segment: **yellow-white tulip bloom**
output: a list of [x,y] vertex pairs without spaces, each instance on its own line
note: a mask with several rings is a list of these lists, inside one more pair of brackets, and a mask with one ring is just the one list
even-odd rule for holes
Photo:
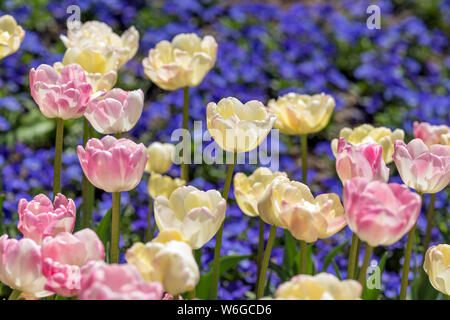
[[180,34],[174,37],[171,42],[164,40],[158,43],[155,48],[149,50],[148,57],[143,60],[144,73],[150,78],[150,80],[161,88],[167,90],[175,90],[184,87],[198,86],[209,70],[211,70],[215,64],[217,52],[217,44],[215,40],[212,36],[206,36],[202,39],[193,33],[189,34]]
[[343,207],[339,198],[336,194],[331,193],[327,194],[322,194],[314,198],[309,188],[304,184],[296,181],[292,181],[283,176],[278,176],[269,184],[259,199],[258,204],[259,215],[264,222],[289,230],[296,239],[308,242],[314,242],[318,239],[330,237],[342,229],[346,224]]
[[430,282],[435,289],[441,292],[446,295],[450,295],[450,245],[446,244],[441,244],[439,245],[430,247],[427,251],[425,257],[424,265],[423,266],[425,271],[428,275]]
[[273,113],[277,116],[277,120],[275,124],[275,128],[279,129],[282,133],[292,135],[297,135],[314,133],[320,131],[328,124],[335,106],[335,101],[333,97],[324,93],[313,95],[309,95],[299,94],[291,92],[280,97],[276,100],[271,99],[268,103],[268,106]]
[[185,181],[178,178],[172,178],[169,176],[156,173],[152,173],[149,180],[148,185],[148,191],[151,197],[155,200],[158,196],[162,196],[166,198],[169,198],[173,191],[179,187],[183,186],[187,183]]
[[194,289],[198,282],[200,277],[200,273],[192,252],[192,248],[186,243],[178,232],[174,230],[160,232],[157,238],[146,244],[140,243],[135,243],[126,253],[127,262],[135,266],[139,271],[145,280],[151,282],[155,281],[160,282],[163,286],[165,291],[173,295],[177,295]]
[[69,29],[67,36],[62,35],[61,38],[67,49],[74,48],[82,50],[89,49],[98,52],[113,52],[118,58],[118,68],[134,57],[138,49],[139,43],[139,33],[133,25],[120,36],[113,32],[111,28],[105,23],[98,21],[87,21],[78,28]]
[[249,176],[246,175],[240,172],[235,174],[234,179],[234,192],[236,200],[241,210],[247,215],[253,217],[259,215],[257,205],[258,200],[266,188],[276,176],[286,176],[286,173],[282,172],[277,172],[273,173],[269,168],[263,167],[259,167]]
[[277,288],[275,296],[277,299],[288,300],[357,300],[361,299],[362,287],[360,283],[354,280],[340,280],[333,275],[326,273],[320,273],[313,276],[304,274],[302,274],[295,276],[289,281],[282,284]]
[[155,199],[155,220],[160,231],[174,229],[178,231],[182,234],[183,238],[187,240],[194,249],[199,249],[213,237],[217,232],[225,219],[226,207],[226,202],[218,191],[214,190],[205,191],[201,191],[192,186],[184,186],[173,191],[169,198],[160,196]]
[[149,173],[155,172],[158,173],[164,173],[169,170],[173,163],[173,159],[175,151],[175,147],[173,144],[167,143],[153,142],[147,149],[149,157],[145,171]]
[[207,126],[211,135],[219,146],[225,151],[241,153],[253,150],[264,140],[272,128],[275,121],[276,117],[268,111],[266,107],[259,101],[253,100],[243,104],[237,99],[233,97],[222,98],[218,103],[210,102],[207,106]]
[[25,32],[21,26],[17,24],[16,20],[10,15],[4,15],[0,17],[0,59],[12,54],[18,50],[25,36]]
[[[392,156],[394,152],[394,144],[396,140],[404,140],[404,131],[401,129],[396,129],[392,132],[389,128],[383,127],[378,127],[376,128],[368,124],[364,124],[352,129],[346,127],[346,128],[341,129],[339,136],[345,139],[349,143],[356,145],[367,143],[377,143],[383,147],[383,158],[386,163],[389,163],[393,161]],[[337,156],[337,151],[338,139],[333,139],[331,143],[332,150],[334,155]]]
[[446,145],[450,146],[450,132],[443,134],[440,136],[440,144]]

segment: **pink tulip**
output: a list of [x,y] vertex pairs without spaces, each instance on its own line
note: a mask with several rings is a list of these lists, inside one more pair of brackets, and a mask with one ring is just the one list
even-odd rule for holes
[[65,231],[71,233],[75,225],[76,211],[75,205],[72,199],[67,199],[63,194],[57,194],[53,204],[47,196],[40,194],[33,198],[33,200],[29,202],[25,199],[20,199],[18,207],[19,218],[18,229],[23,233],[24,237],[29,238],[40,244],[45,237],[50,236],[55,236],[59,233]]
[[340,138],[338,144],[336,160],[336,168],[338,175],[342,182],[344,182],[355,177],[363,177],[369,180],[375,180],[387,182],[389,178],[389,171],[383,159],[383,153],[382,146],[378,144],[361,144],[356,146],[346,142],[344,138]]
[[62,68],[59,75],[53,67],[43,64],[36,69],[31,69],[29,74],[30,78],[30,84],[31,94],[44,116],[51,118],[73,119],[81,117],[85,112],[92,90],[92,86],[86,80],[85,72],[79,65],[75,64],[68,65]]
[[409,190],[406,186],[395,183],[388,184],[380,181],[370,181],[364,178],[358,177],[344,182],[344,204],[346,220],[351,230],[357,234],[359,238],[374,247],[380,245],[390,245],[401,239],[415,224],[419,216],[421,205],[421,197],[416,193]]
[[44,297],[54,294],[45,290],[44,287],[46,280],[41,271],[41,250],[40,246],[30,239],[24,238],[20,240],[12,239],[8,239],[7,235],[0,236],[0,281],[13,289],[20,290],[24,294],[30,297]]
[[82,272],[81,289],[78,296],[79,300],[161,300],[163,293],[163,286],[158,282],[145,282],[138,270],[132,264],[113,264],[109,265],[105,263],[99,263],[89,267],[84,268]]
[[119,88],[115,88],[101,96],[91,100],[88,104],[85,115],[95,130],[103,134],[109,134],[125,132],[131,130],[135,125],[141,116],[144,102],[144,94],[141,89],[133,91],[125,91]]
[[450,181],[450,146],[440,145],[432,145],[428,148],[424,142],[420,139],[414,139],[407,145],[402,141],[396,141],[394,148],[395,148],[393,158],[403,182],[410,187],[421,193],[437,193],[446,187]]
[[450,132],[450,128],[445,125],[432,125],[426,122],[420,122],[415,121],[413,125],[414,137],[423,140],[424,143],[429,146],[441,143],[441,136],[446,134]]
[[84,172],[90,182],[95,186],[107,192],[115,192],[128,191],[136,187],[140,181],[148,159],[147,149],[142,143],[137,144],[130,140],[126,139],[117,139],[111,136],[104,136],[101,140],[93,138],[88,141],[85,150],[82,146],[78,146],[77,151],[80,162]]
[[91,261],[103,261],[105,254],[103,245],[95,232],[90,229],[84,229],[74,234],[63,232],[54,237],[48,237],[43,240],[41,251],[42,257],[42,272],[47,279],[45,285],[45,289],[67,297],[75,295],[79,292],[80,288],[81,274],[81,268]]

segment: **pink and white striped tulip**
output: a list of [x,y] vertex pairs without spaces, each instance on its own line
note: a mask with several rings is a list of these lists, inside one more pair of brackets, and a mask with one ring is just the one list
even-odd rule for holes
[[380,181],[370,181],[365,178],[358,177],[344,182],[344,200],[345,216],[349,227],[361,240],[366,242],[373,247],[380,245],[388,246],[400,240],[415,224],[419,215],[422,201],[420,196],[416,193],[409,190],[406,186],[395,183],[388,184]]
[[0,281],[13,289],[21,290],[26,296],[39,297],[51,296],[54,293],[44,290],[46,280],[41,271],[41,249],[39,245],[32,240],[27,238],[22,238],[21,240],[9,239],[7,235],[0,236]]
[[446,125],[432,125],[426,122],[420,122],[415,121],[413,124],[414,137],[422,140],[426,145],[430,146],[434,144],[440,144],[442,141],[442,136],[446,135],[446,134],[450,133],[450,128]]
[[126,91],[118,88],[114,88],[98,97],[91,99],[88,104],[86,109],[85,116],[97,132],[104,134],[110,134],[126,132],[132,129],[136,124],[142,113],[144,101],[144,94],[141,89],[133,91]]
[[94,231],[90,229],[84,229],[74,234],[63,232],[54,237],[48,237],[43,240],[41,251],[42,257],[42,273],[46,278],[45,289],[66,297],[77,295],[81,287],[81,268],[91,261],[103,261],[105,256],[103,244]]
[[77,118],[81,117],[85,111],[92,92],[92,86],[87,82],[84,70],[78,64],[71,64],[63,67],[59,73],[52,67],[43,63],[36,69],[31,69],[29,73],[31,94],[44,116],[48,118],[61,118],[65,120]]
[[340,138],[338,144],[336,159],[336,169],[339,177],[343,183],[346,181],[355,177],[363,177],[369,180],[375,180],[387,182],[389,178],[389,171],[383,159],[383,149],[381,145],[374,143],[355,145],[346,142],[344,138]]
[[138,270],[132,264],[113,264],[109,265],[105,263],[96,263],[92,266],[86,266],[82,271],[81,289],[78,296],[78,300],[161,300],[163,296],[163,287],[161,283],[157,282],[148,282],[144,280]]
[[424,193],[437,193],[446,187],[450,181],[450,146],[440,145],[435,144],[429,147],[420,139],[414,139],[406,145],[402,140],[395,143],[395,149],[393,157],[397,168],[402,179],[405,184],[419,192]]
[[25,198],[20,200],[18,206],[19,219],[18,228],[26,238],[29,238],[40,244],[45,237],[50,236],[55,236],[59,233],[65,231],[71,233],[73,230],[75,224],[76,214],[76,209],[75,204],[72,199],[68,199],[63,195],[59,193],[55,198],[54,203],[46,196],[44,194],[40,194],[34,197],[32,201],[28,202]]
[[141,179],[148,159],[147,149],[142,143],[137,144],[128,139],[117,139],[112,136],[105,136],[101,140],[94,138],[87,141],[86,148],[78,145],[77,152],[83,170],[89,181],[95,186],[107,192],[118,192],[131,190],[137,186]]

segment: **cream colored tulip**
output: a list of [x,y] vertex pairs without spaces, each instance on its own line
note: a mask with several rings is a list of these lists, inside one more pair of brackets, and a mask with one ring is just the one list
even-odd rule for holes
[[446,244],[442,244],[430,247],[426,252],[425,259],[423,267],[425,271],[428,275],[430,282],[435,289],[441,292],[446,295],[450,295],[450,245]]
[[236,173],[234,177],[234,192],[236,200],[241,210],[247,215],[253,217],[259,215],[257,205],[258,200],[266,188],[272,181],[275,177],[282,176],[286,176],[286,173],[282,172],[277,172],[273,173],[269,168],[263,167],[258,167],[249,177],[243,173]]
[[174,229],[180,232],[184,238],[189,242],[192,248],[199,249],[211,239],[217,232],[225,219],[226,207],[226,201],[217,190],[201,191],[192,186],[182,186],[173,191],[169,198],[160,196],[155,199],[155,220],[160,231]]
[[207,126],[211,135],[219,146],[225,151],[241,153],[253,150],[264,140],[272,128],[276,119],[260,101],[253,100],[243,104],[237,99],[233,97],[222,98],[218,103],[210,102],[207,106]]
[[192,248],[184,241],[182,235],[175,230],[161,231],[157,238],[146,244],[140,243],[135,243],[126,253],[127,262],[135,266],[139,271],[145,280],[151,282],[155,281],[160,282],[163,286],[165,291],[173,295],[177,295],[194,289],[198,282],[200,277],[200,273],[192,252]]
[[339,198],[336,194],[331,193],[327,194],[322,194],[314,198],[309,188],[304,184],[296,181],[292,181],[283,176],[278,176],[269,184],[259,199],[258,204],[259,215],[263,221],[269,224],[289,230],[296,239],[308,242],[314,242],[318,239],[327,238],[340,231],[346,224],[343,207]]
[[85,70],[87,81],[93,86],[93,92],[97,92],[103,90],[107,91],[113,88],[117,81],[118,57],[114,51],[109,48],[102,51],[98,51],[91,49],[68,48],[66,51],[62,62],[58,62],[54,64],[54,68],[58,70],[64,66],[70,64],[78,64]]
[[188,34],[180,34],[174,37],[171,42],[164,40],[158,43],[155,48],[151,49],[146,57],[143,61],[144,72],[150,79],[153,82],[161,88],[167,90],[175,90],[184,87],[190,87],[197,86],[203,79],[209,70],[211,70],[215,64],[217,52],[217,44],[215,40],[212,36],[206,36],[202,39],[193,33]]
[[291,92],[280,97],[276,100],[273,99],[268,102],[268,106],[273,113],[277,116],[277,120],[275,124],[275,128],[279,129],[282,133],[292,135],[297,135],[314,133],[320,131],[328,124],[335,106],[335,101],[333,97],[324,93],[313,95],[304,95]]
[[134,57],[138,49],[139,43],[139,34],[135,27],[133,26],[128,29],[120,36],[113,32],[111,28],[105,23],[98,21],[87,21],[78,28],[73,28],[68,30],[68,35],[60,37],[67,49],[74,48],[82,50],[89,49],[98,52],[113,52],[118,58],[118,68]]
[[[394,144],[396,140],[404,140],[404,131],[401,129],[396,129],[392,132],[389,128],[383,127],[378,127],[376,128],[368,124],[363,124],[353,129],[347,128],[341,129],[339,136],[345,139],[349,143],[356,145],[367,143],[377,143],[383,147],[383,158],[386,163],[391,163],[393,160],[392,156],[394,152]],[[338,139],[333,139],[331,143],[332,150],[334,155],[337,156],[337,151]]]
[[17,24],[16,20],[10,15],[4,15],[0,17],[0,59],[12,54],[18,50],[25,36],[25,32],[21,26]]
[[362,287],[360,283],[354,280],[340,280],[332,274],[324,273],[320,273],[313,276],[304,274],[302,274],[295,276],[289,281],[282,284],[277,288],[275,296],[277,299],[288,300],[357,300],[361,299]]
[[153,142],[147,149],[149,157],[145,171],[149,173],[155,172],[158,173],[164,173],[168,171],[171,167],[173,163],[173,159],[175,151],[175,147],[173,144],[167,143]]
[[158,196],[162,196],[166,198],[169,198],[173,191],[179,187],[183,186],[187,183],[185,181],[178,178],[173,179],[169,176],[163,175],[156,173],[152,173],[149,180],[148,185],[148,191],[151,197],[155,200]]

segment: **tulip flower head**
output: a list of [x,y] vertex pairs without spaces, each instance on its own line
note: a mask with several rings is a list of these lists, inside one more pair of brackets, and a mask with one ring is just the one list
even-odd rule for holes
[[[376,128],[368,124],[363,124],[353,129],[347,128],[343,128],[340,132],[339,137],[344,138],[349,143],[356,146],[360,144],[373,143],[377,143],[383,147],[383,158],[387,165],[393,161],[392,156],[394,152],[394,145],[395,141],[404,139],[404,131],[400,129],[397,129],[392,132],[389,128],[383,127],[378,127]],[[337,156],[338,139],[333,139],[331,143],[332,151],[335,156]]]
[[341,230],[346,225],[343,208],[339,198],[336,194],[322,194],[314,198],[309,188],[302,183],[296,181],[292,181],[283,176],[278,176],[270,183],[261,196],[258,202],[258,209],[260,217],[266,223],[289,230],[296,239],[308,242],[314,242],[319,238],[326,238],[331,236]]
[[173,144],[167,143],[153,142],[147,149],[149,157],[146,167],[145,171],[149,173],[166,173],[170,169],[172,165],[175,152],[175,147]]
[[43,240],[41,251],[42,257],[42,270],[43,274],[46,278],[45,289],[66,297],[77,295],[81,287],[81,268],[91,261],[103,261],[105,256],[103,244],[94,231],[90,229],[84,229],[74,234],[66,232],[59,233],[56,237],[48,237]]
[[183,239],[182,235],[177,230],[168,230],[159,232],[159,236],[146,244],[140,243],[135,243],[126,253],[127,262],[134,265],[138,269],[145,280],[152,282],[156,281],[163,284],[164,291],[174,296],[194,289],[198,282],[200,277],[199,270],[192,253],[192,249]]
[[253,150],[264,140],[272,128],[276,119],[260,101],[253,100],[243,104],[237,99],[233,97],[222,98],[218,103],[210,102],[207,106],[207,126],[211,135],[219,146],[226,151],[239,153]]
[[304,274],[297,275],[287,282],[280,285],[277,289],[275,295],[277,299],[290,300],[357,300],[361,299],[362,291],[362,287],[360,283],[354,280],[340,280],[332,274],[324,273],[320,273],[313,276]]
[[375,247],[380,245],[389,246],[400,240],[405,234],[409,232],[416,222],[420,212],[422,201],[421,197],[416,193],[409,190],[406,186],[395,183],[388,184],[380,181],[370,181],[365,178],[358,177],[344,182],[344,199],[345,217],[350,228],[363,241],[367,242],[370,246]]
[[164,197],[168,199],[174,190],[182,186],[186,185],[186,181],[178,178],[172,178],[169,176],[163,175],[156,173],[152,173],[149,180],[148,185],[148,191],[153,200],[160,196]]
[[31,94],[33,98],[38,105],[42,114],[48,118],[75,119],[81,117],[85,111],[92,92],[92,86],[86,81],[86,77],[84,71],[79,65],[73,64],[68,65],[60,69],[59,72],[50,66],[42,63],[37,69],[31,69],[29,73]]
[[275,123],[275,128],[279,129],[282,133],[292,135],[298,135],[314,133],[320,131],[328,124],[335,106],[335,101],[333,97],[324,93],[313,95],[303,95],[292,92],[278,98],[277,100],[269,100],[268,105],[269,109],[277,116],[277,120]]
[[215,235],[225,219],[226,207],[226,201],[217,190],[201,191],[192,186],[182,186],[173,191],[168,199],[160,195],[155,200],[155,220],[160,231],[175,229],[188,241],[192,248],[199,249],[211,239]]
[[446,145],[448,143],[441,143],[446,139],[442,137],[450,133],[450,128],[446,125],[432,125],[426,122],[420,122],[415,121],[413,124],[414,137],[420,139],[428,146],[435,144],[442,144]]
[[441,292],[446,295],[450,295],[450,245],[446,244],[438,244],[440,245],[429,247],[425,255],[425,259],[423,267],[429,278],[430,282],[435,289]]
[[16,52],[19,48],[25,36],[25,32],[21,26],[17,24],[16,20],[10,15],[4,15],[0,17],[0,59],[1,59]]
[[382,156],[382,146],[375,143],[361,144],[355,146],[346,142],[344,138],[340,138],[339,141],[336,158],[336,170],[341,181],[344,182],[355,177],[364,177],[370,180],[377,180],[387,182],[389,178],[389,171]]
[[118,192],[131,190],[137,186],[141,179],[148,159],[147,151],[143,143],[137,144],[128,139],[117,139],[112,136],[104,136],[101,140],[94,138],[87,141],[86,148],[79,146],[77,148],[77,153],[84,173],[90,182],[95,186],[107,192]]
[[188,34],[179,34],[173,38],[171,42],[164,40],[158,43],[155,48],[150,50],[147,57],[142,62],[145,74],[149,77],[151,81],[164,90],[175,90],[184,87],[191,87],[199,85],[207,73],[215,64],[217,52],[217,44],[215,40],[212,36],[206,36],[202,39],[193,33]]
[[260,197],[263,193],[268,185],[273,181],[273,179],[279,176],[286,176],[286,173],[282,172],[277,172],[273,173],[269,168],[263,167],[258,167],[249,177],[243,173],[239,172],[234,175],[234,191],[236,200],[241,210],[248,216],[254,217],[259,215],[257,204]]
[[61,232],[72,232],[75,224],[76,214],[76,209],[75,204],[72,199],[67,199],[63,194],[57,194],[53,203],[47,196],[41,194],[36,196],[29,202],[25,199],[20,199],[18,207],[19,218],[18,229],[21,231],[25,238],[29,238],[40,244],[45,237],[50,236],[55,236]]
[[393,156],[396,166],[402,179],[405,184],[419,192],[424,193],[437,193],[446,187],[450,181],[450,146],[440,145],[432,145],[428,148],[422,139],[414,139],[406,145],[403,141],[397,141],[395,145],[395,152]]
[[144,280],[138,270],[132,264],[107,264],[103,262],[97,262],[87,266],[82,269],[81,287],[78,297],[79,300],[160,300],[163,296],[163,288],[161,284],[157,282],[148,282]]
[[111,91],[105,92],[100,96],[95,97],[89,101],[86,111],[84,115],[97,132],[104,134],[112,134],[126,132],[132,129],[136,124],[142,114],[144,99],[144,95],[141,89],[133,91],[127,91],[117,88],[113,88]]
[[13,289],[21,290],[23,294],[38,298],[49,296],[54,294],[44,289],[46,278],[43,276],[41,268],[41,247],[31,239],[23,238],[21,240],[9,239],[7,235],[0,236],[0,281]]

